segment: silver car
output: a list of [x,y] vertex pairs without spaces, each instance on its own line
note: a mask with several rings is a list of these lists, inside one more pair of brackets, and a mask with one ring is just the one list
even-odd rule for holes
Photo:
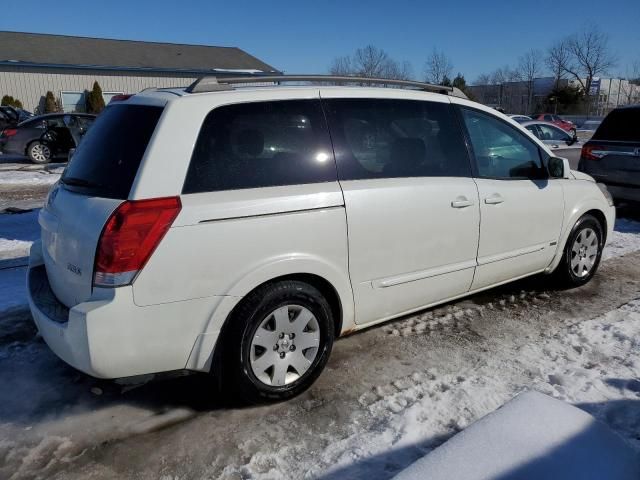
[[572,135],[564,130],[549,122],[539,121],[528,121],[520,124],[532,133],[550,148],[558,156],[568,159],[572,169],[576,169],[580,158],[581,149],[583,145],[576,135]]

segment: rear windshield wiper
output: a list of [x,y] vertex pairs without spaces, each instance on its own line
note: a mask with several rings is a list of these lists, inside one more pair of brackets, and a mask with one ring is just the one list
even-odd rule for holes
[[99,188],[104,187],[104,185],[97,183],[89,181],[85,179],[74,177],[62,177],[60,181],[66,185],[73,186],[85,187],[94,188]]

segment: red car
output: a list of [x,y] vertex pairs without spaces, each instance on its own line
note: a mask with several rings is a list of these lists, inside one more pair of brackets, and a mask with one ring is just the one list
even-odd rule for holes
[[550,122],[568,132],[573,134],[576,130],[576,126],[573,122],[563,119],[559,116],[555,114],[550,114],[546,113],[544,114],[536,114],[531,116],[532,120],[536,120]]

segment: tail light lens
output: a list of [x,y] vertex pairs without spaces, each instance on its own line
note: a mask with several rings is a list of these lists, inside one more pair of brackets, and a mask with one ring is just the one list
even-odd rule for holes
[[146,263],[174,221],[181,209],[181,204],[179,196],[162,198],[124,202],[112,213],[105,225],[99,239],[95,261],[93,286],[112,287],[122,286],[132,283],[136,276]]
[[6,130],[2,131],[2,136],[6,137],[10,137],[15,135],[19,132],[18,131],[17,129],[4,129]]
[[595,145],[591,145],[587,144],[582,147],[581,154],[581,158],[588,160],[600,160],[604,155],[598,152],[603,150],[602,146]]

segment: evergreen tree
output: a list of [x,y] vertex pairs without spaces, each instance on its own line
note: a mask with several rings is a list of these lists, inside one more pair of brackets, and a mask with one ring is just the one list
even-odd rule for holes
[[54,95],[51,91],[47,91],[45,98],[44,113],[56,113],[61,111],[58,103]]
[[0,106],[12,106],[16,108],[23,108],[22,102],[19,100],[9,95],[4,95],[1,100],[0,102]]
[[101,112],[105,107],[104,99],[103,97],[101,88],[97,81],[95,81],[92,90],[87,94],[86,101],[87,112],[97,114]]

